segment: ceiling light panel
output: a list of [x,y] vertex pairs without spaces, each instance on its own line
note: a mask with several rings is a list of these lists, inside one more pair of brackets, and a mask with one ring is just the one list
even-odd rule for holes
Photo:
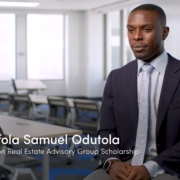
[[40,3],[36,2],[9,2],[5,1],[7,2],[3,1],[0,1],[0,6],[3,7],[35,7],[39,6]]

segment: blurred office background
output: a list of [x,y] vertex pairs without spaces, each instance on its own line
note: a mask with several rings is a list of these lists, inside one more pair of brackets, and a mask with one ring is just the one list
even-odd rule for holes
[[[8,7],[0,6],[0,65],[0,92],[11,92],[11,78],[18,79],[40,79],[48,88],[40,93],[42,94],[49,95],[80,96],[93,97],[102,97],[102,93],[107,75],[112,69],[120,67],[130,61],[134,58],[128,44],[126,29],[126,22],[129,11],[137,5],[144,3],[153,3],[162,7],[165,11],[167,15],[167,25],[171,27],[169,36],[165,42],[166,51],[180,59],[179,46],[180,40],[178,36],[178,32],[180,24],[179,19],[180,13],[178,9],[180,5],[179,0],[174,0],[170,1],[166,0],[124,0],[126,1],[115,0],[39,0],[40,5],[32,8],[24,7]],[[33,2],[28,0],[23,2]]]
[[[85,99],[96,100],[100,103],[108,74],[113,69],[119,68],[135,58],[130,48],[128,43],[126,25],[129,12],[135,7],[144,3],[152,3],[158,5],[163,8],[167,16],[167,24],[170,28],[170,32],[168,37],[165,42],[165,50],[175,57],[180,59],[180,53],[179,48],[180,40],[179,36],[180,22],[179,0],[117,0],[32,0],[22,0],[18,1],[12,0],[0,1],[0,93],[6,93],[10,94],[15,92],[12,80],[39,80],[47,87],[36,91],[35,94],[42,95],[46,97],[52,96],[56,97]],[[80,180],[93,171],[100,161],[89,154],[88,156],[74,157],[72,165],[66,165],[66,156],[59,159],[56,157],[50,157],[51,164],[56,170],[52,169],[50,179],[75,179]],[[41,166],[32,170],[38,179],[41,180]],[[24,7],[24,4],[12,4],[16,2],[27,3],[31,6]],[[42,106],[42,110],[47,110],[47,106]],[[70,176],[66,176],[61,173],[70,174]],[[64,164],[58,162],[63,159]]]

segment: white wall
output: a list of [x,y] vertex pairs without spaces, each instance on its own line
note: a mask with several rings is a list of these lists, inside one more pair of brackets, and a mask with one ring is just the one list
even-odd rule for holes
[[68,14],[69,18],[69,51],[68,66],[67,64],[68,69],[66,81],[67,85],[67,96],[77,96],[98,97],[102,97],[104,87],[103,72],[103,15],[96,12],[87,11],[85,12],[72,12]]
[[87,13],[86,11],[87,25],[87,35],[88,39],[87,50],[87,58],[86,58],[88,70],[88,79],[87,77],[88,85],[88,91],[87,96],[92,97],[102,96],[103,88],[104,88],[103,71],[104,68],[103,63],[103,15],[101,14],[95,13],[97,12],[88,11]]
[[68,15],[69,26],[68,29],[68,45],[67,50],[68,56],[66,59],[66,75],[65,80],[67,89],[66,94],[66,95],[71,96],[86,96],[87,92],[87,69],[85,57],[86,43],[86,39],[85,32],[86,34],[85,27],[85,13],[83,12],[69,12]]

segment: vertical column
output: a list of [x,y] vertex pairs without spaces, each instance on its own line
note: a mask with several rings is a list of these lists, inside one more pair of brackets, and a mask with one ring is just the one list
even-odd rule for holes
[[26,30],[27,32],[26,25],[26,15],[22,14],[17,14],[16,17],[16,79],[27,79],[27,47],[26,43],[27,39],[26,37],[27,35]]
[[106,80],[107,72],[107,63],[106,65],[107,57],[107,14],[103,14],[103,65],[104,63],[103,76],[104,80]]
[[126,23],[127,21],[126,10],[120,10],[120,28],[121,26],[120,31],[120,52],[121,66],[122,66],[128,63],[127,56],[127,49],[126,40],[127,36]]
[[107,62],[106,67],[106,72],[107,74],[105,75],[109,74],[109,73],[112,69],[112,49],[111,45],[112,47],[111,43],[112,29],[112,20],[111,13],[109,13],[105,16],[107,16],[106,23],[106,64]]

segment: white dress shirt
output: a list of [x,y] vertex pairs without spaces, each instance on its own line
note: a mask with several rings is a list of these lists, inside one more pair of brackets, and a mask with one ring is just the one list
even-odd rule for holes
[[[150,81],[150,109],[148,127],[148,131],[146,149],[145,155],[150,156],[155,156],[157,155],[156,142],[156,134],[155,132],[156,130],[157,114],[159,102],[162,86],[166,67],[168,62],[168,56],[166,52],[164,51],[163,53],[151,62],[150,63],[154,68],[151,74]],[[165,171],[154,161],[149,161],[145,163],[144,164],[144,165],[148,170],[151,177],[154,177],[159,174],[161,174]],[[142,76],[141,69],[141,67],[147,62],[140,60],[138,60],[138,73],[137,77],[138,87],[138,99],[139,97],[140,85]]]

